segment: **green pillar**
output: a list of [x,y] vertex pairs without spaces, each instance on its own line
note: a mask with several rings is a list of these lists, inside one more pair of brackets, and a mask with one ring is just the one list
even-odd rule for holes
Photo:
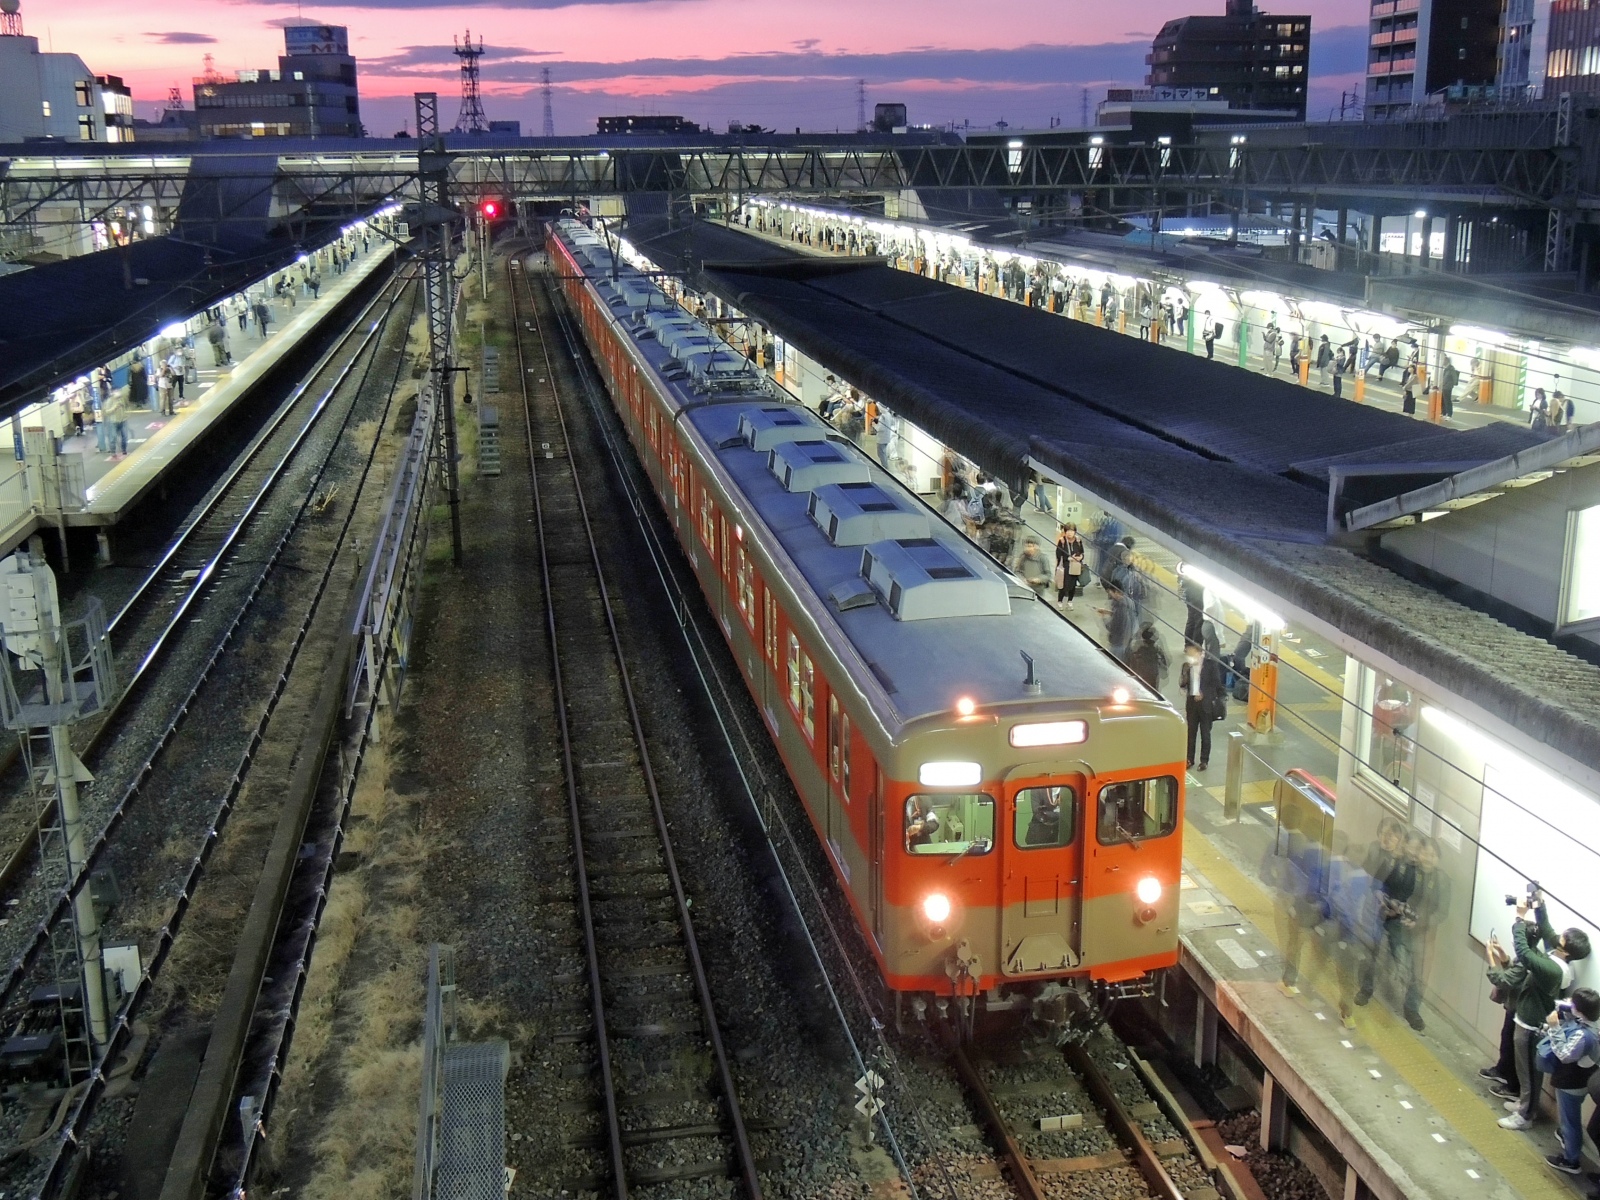
[[1195,350],[1197,315],[1191,307],[1186,318],[1186,348],[1188,353],[1194,354]]
[[1247,366],[1249,333],[1248,323],[1241,317],[1238,328],[1238,366],[1242,368]]

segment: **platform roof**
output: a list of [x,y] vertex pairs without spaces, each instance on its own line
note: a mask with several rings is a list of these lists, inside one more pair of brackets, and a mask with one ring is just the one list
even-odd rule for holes
[[632,225],[629,239],[648,256],[763,321],[809,356],[860,386],[967,456],[1019,482],[1034,462],[1051,468],[1143,522],[1582,765],[1600,762],[1600,672],[1593,664],[1373,563],[1328,532],[1328,459],[1349,467],[1397,462],[1439,467],[1438,479],[1537,447],[1543,439],[1514,425],[1472,434],[1437,428],[1231,367],[870,263],[843,270],[841,260],[811,258],[721,227],[700,224],[687,231],[648,221]]

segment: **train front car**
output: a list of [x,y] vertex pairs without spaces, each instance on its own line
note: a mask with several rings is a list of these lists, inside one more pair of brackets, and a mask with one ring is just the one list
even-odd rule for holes
[[[884,865],[885,978],[919,1016],[958,997],[960,1012],[1020,1011],[1046,1021],[1093,1023],[1110,998],[1149,991],[1154,973],[1176,963],[1183,793],[1182,720],[1109,664],[1087,673],[1105,687],[1097,697],[1069,699],[1066,678],[1037,680],[1043,692],[1061,692],[1061,698],[986,702],[976,693],[956,698],[949,711],[911,721],[898,741],[884,809],[889,822],[898,822]],[[1015,683],[1028,689],[1020,661]]]
[[583,227],[564,221],[549,243],[554,264],[619,414],[692,565],[902,1017],[997,1012],[1092,1025],[1108,999],[1149,990],[1155,972],[1176,963],[1183,796],[1183,719],[1093,641],[935,514],[924,499],[939,483],[904,464],[894,473],[775,388],[745,393],[692,366],[717,349],[715,338]]

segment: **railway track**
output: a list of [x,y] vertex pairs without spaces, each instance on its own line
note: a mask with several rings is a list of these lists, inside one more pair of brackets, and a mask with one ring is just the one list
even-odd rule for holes
[[[392,281],[367,304],[343,336],[318,359],[180,529],[157,561],[120,603],[108,626],[122,690],[108,710],[75,732],[75,748],[86,761],[115,728],[119,715],[131,704],[179,638],[187,616],[229,569],[239,541],[293,460],[293,455],[328,412],[341,386],[357,368],[401,296],[402,287]],[[0,776],[11,789],[0,800],[0,897],[12,898],[14,886],[35,852],[34,836],[45,812],[29,810],[16,765],[16,745],[8,739],[0,757]]]
[[[892,1076],[882,1126],[912,1195],[947,1196],[989,1195],[1000,1186],[1027,1200],[1048,1197],[1203,1199],[1218,1195],[1211,1173],[1195,1154],[1195,1131],[1174,1126],[1182,1116],[1159,1109],[1125,1048],[1107,1029],[1084,1045],[1061,1050],[1045,1040],[992,1052],[946,1043],[942,1060],[949,1072],[952,1093],[920,1067],[903,1076],[892,1065],[898,1058],[868,1029],[859,1043],[850,1035],[863,1071],[868,1067],[860,1047],[871,1047],[876,1065]],[[681,613],[684,642],[718,711],[729,752],[737,762],[776,853],[795,839],[780,811],[756,796],[774,786],[760,766],[761,728],[739,719],[743,687],[719,659],[720,638],[701,627],[697,589],[676,562],[655,522],[654,498],[635,465],[592,369],[585,366],[580,337],[563,314],[558,314],[591,406],[610,444],[613,470],[628,481],[633,507],[647,536],[664,590]],[[847,1030],[875,1006],[860,990],[860,974],[848,964],[837,970],[823,968],[840,985],[834,1001]],[[818,960],[848,958],[802,857],[790,870],[823,915],[817,935]],[[969,1127],[939,1128],[951,1101],[960,1104],[974,1119]],[[913,1170],[896,1144],[896,1125],[901,1136],[926,1155]],[[857,1010],[855,1021],[844,1012],[847,1006]],[[914,1094],[933,1085],[926,1098]]]
[[572,444],[538,296],[514,259],[508,266],[535,510],[572,850],[572,867],[593,1058],[592,1130],[577,1137],[596,1152],[597,1187],[620,1199],[652,1186],[694,1179],[732,1178],[750,1200],[762,1196],[758,1169],[653,769],[584,492],[582,475],[602,465],[596,451]]
[[[38,954],[74,895],[102,865],[113,868],[122,886],[121,902],[102,925],[105,939],[138,942],[146,969],[134,990],[123,998],[87,1085],[71,1093],[50,1155],[11,1157],[5,1179],[15,1189],[47,1189],[85,1129],[109,1062],[129,1042],[131,1020],[163,966],[287,680],[349,530],[349,519],[331,529],[327,521],[348,514],[372,465],[404,358],[402,340],[393,377],[373,369],[400,313],[402,339],[415,303],[415,287],[398,278],[387,285],[304,379],[178,537],[119,613],[141,690],[104,720],[83,752],[99,777],[83,803],[92,833],[86,865],[69,889],[50,891],[26,860],[12,880],[13,911],[44,910],[33,930],[14,930],[5,948],[13,953],[0,1008],[16,1013],[23,988],[39,980]],[[355,447],[350,428],[375,419],[371,446]],[[0,1141],[15,1143],[16,1132],[5,1126]]]

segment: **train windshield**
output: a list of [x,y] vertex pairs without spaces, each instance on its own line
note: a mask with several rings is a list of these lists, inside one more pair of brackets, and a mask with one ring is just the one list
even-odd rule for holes
[[1097,834],[1101,844],[1109,845],[1140,841],[1170,835],[1176,827],[1178,804],[1177,781],[1169,775],[1150,779],[1118,782],[1102,788],[1099,795],[1098,826]]
[[928,794],[912,796],[906,801],[905,844],[908,853],[922,855],[986,854],[992,848],[994,833],[994,799],[986,793],[967,794]]
[[1020,849],[1041,849],[1065,847],[1073,842],[1075,834],[1077,796],[1073,788],[1063,786],[1023,788],[1016,794],[1014,817],[1014,845]]

